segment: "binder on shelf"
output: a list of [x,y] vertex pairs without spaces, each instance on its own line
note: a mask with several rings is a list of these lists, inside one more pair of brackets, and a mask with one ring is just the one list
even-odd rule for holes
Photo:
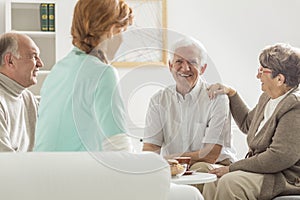
[[48,31],[48,4],[44,3],[41,3],[40,6],[40,17],[41,31]]
[[51,3],[52,4],[48,4],[48,30],[51,31],[55,31],[55,4]]

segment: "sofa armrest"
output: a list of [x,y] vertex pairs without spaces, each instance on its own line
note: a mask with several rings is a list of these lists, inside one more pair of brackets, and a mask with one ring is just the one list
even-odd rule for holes
[[0,178],[1,198],[13,200],[27,199],[36,200],[67,200],[65,199],[80,200],[84,199],[91,200],[108,199],[112,200],[129,199],[141,199],[145,200],[162,199],[167,199],[170,187],[170,170],[168,164],[159,156],[153,153],[142,153],[134,154],[126,152],[102,152],[98,153],[80,152],[33,152],[29,153],[0,153],[0,161],[1,165]]

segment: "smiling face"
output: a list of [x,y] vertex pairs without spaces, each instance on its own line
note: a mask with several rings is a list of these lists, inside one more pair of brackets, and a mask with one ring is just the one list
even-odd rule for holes
[[258,71],[257,76],[257,78],[261,80],[261,90],[269,94],[270,94],[270,93],[274,87],[274,79],[272,77],[272,73],[271,75],[272,71],[270,69],[266,68],[265,68],[261,66]]
[[205,71],[206,65],[201,67],[200,52],[194,45],[184,47],[180,47],[175,50],[173,59],[169,63],[169,68],[172,74],[174,79],[176,82],[176,87],[177,91],[183,95],[184,95],[192,90],[196,84],[200,75]]
[[290,87],[288,87],[284,84],[285,80],[285,79],[284,75],[280,74],[274,77],[272,75],[272,70],[265,68],[261,66],[258,71],[257,78],[260,79],[261,83],[261,90],[265,92],[273,99],[278,97],[282,95],[290,89]]
[[24,87],[28,87],[37,83],[37,74],[39,70],[39,68],[43,66],[43,63],[39,55],[40,52],[39,49],[33,41],[28,37],[23,35],[19,35],[18,38],[18,50],[19,56],[12,55],[10,64],[13,65],[14,69],[13,77],[12,78],[17,82]]
[[259,56],[259,60],[260,66],[258,72],[257,77],[261,82],[261,87],[262,91],[266,92],[271,98],[276,98],[284,94],[294,87],[298,87],[300,81],[299,77],[299,64],[300,58],[298,54],[297,55],[298,50],[288,44],[282,43],[278,43],[273,45],[265,47],[262,51]]

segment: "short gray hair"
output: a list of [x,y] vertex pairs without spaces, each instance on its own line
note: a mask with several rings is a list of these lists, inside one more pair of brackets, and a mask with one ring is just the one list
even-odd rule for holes
[[206,49],[203,44],[199,41],[191,37],[183,37],[175,42],[171,47],[169,53],[170,60],[172,60],[174,56],[175,51],[179,48],[182,47],[192,46],[192,45],[196,47],[200,52],[200,63],[202,67],[205,64],[207,64],[207,53]]
[[300,82],[300,56],[299,49],[291,46],[291,45],[283,43],[278,43],[270,46],[266,46],[262,51],[259,56],[259,61],[262,67],[264,67],[272,70],[272,76],[273,78],[277,76],[279,74],[281,74],[285,76],[285,82],[288,86],[293,87],[298,86]]
[[13,33],[5,33],[0,36],[0,51],[1,63],[1,67],[4,63],[4,58],[5,54],[10,53],[11,53],[18,58],[19,58],[18,47],[18,42],[17,35]]

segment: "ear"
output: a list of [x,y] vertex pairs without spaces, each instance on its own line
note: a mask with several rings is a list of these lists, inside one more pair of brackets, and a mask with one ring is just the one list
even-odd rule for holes
[[284,84],[285,82],[285,76],[281,74],[278,74],[276,78],[277,80],[277,85],[280,86]]
[[115,35],[120,33],[122,29],[121,28],[117,28],[116,24],[113,24],[110,28],[108,34],[108,38],[111,38]]
[[13,64],[13,59],[12,61],[13,57],[11,53],[6,53],[4,56],[4,64],[8,66],[14,65]]
[[173,67],[173,65],[169,59],[168,64],[170,72],[171,71]]
[[108,39],[112,38],[114,30],[115,25],[112,25],[107,32],[107,37]]
[[204,64],[200,69],[200,75],[201,75],[205,72],[207,65],[208,64]]

